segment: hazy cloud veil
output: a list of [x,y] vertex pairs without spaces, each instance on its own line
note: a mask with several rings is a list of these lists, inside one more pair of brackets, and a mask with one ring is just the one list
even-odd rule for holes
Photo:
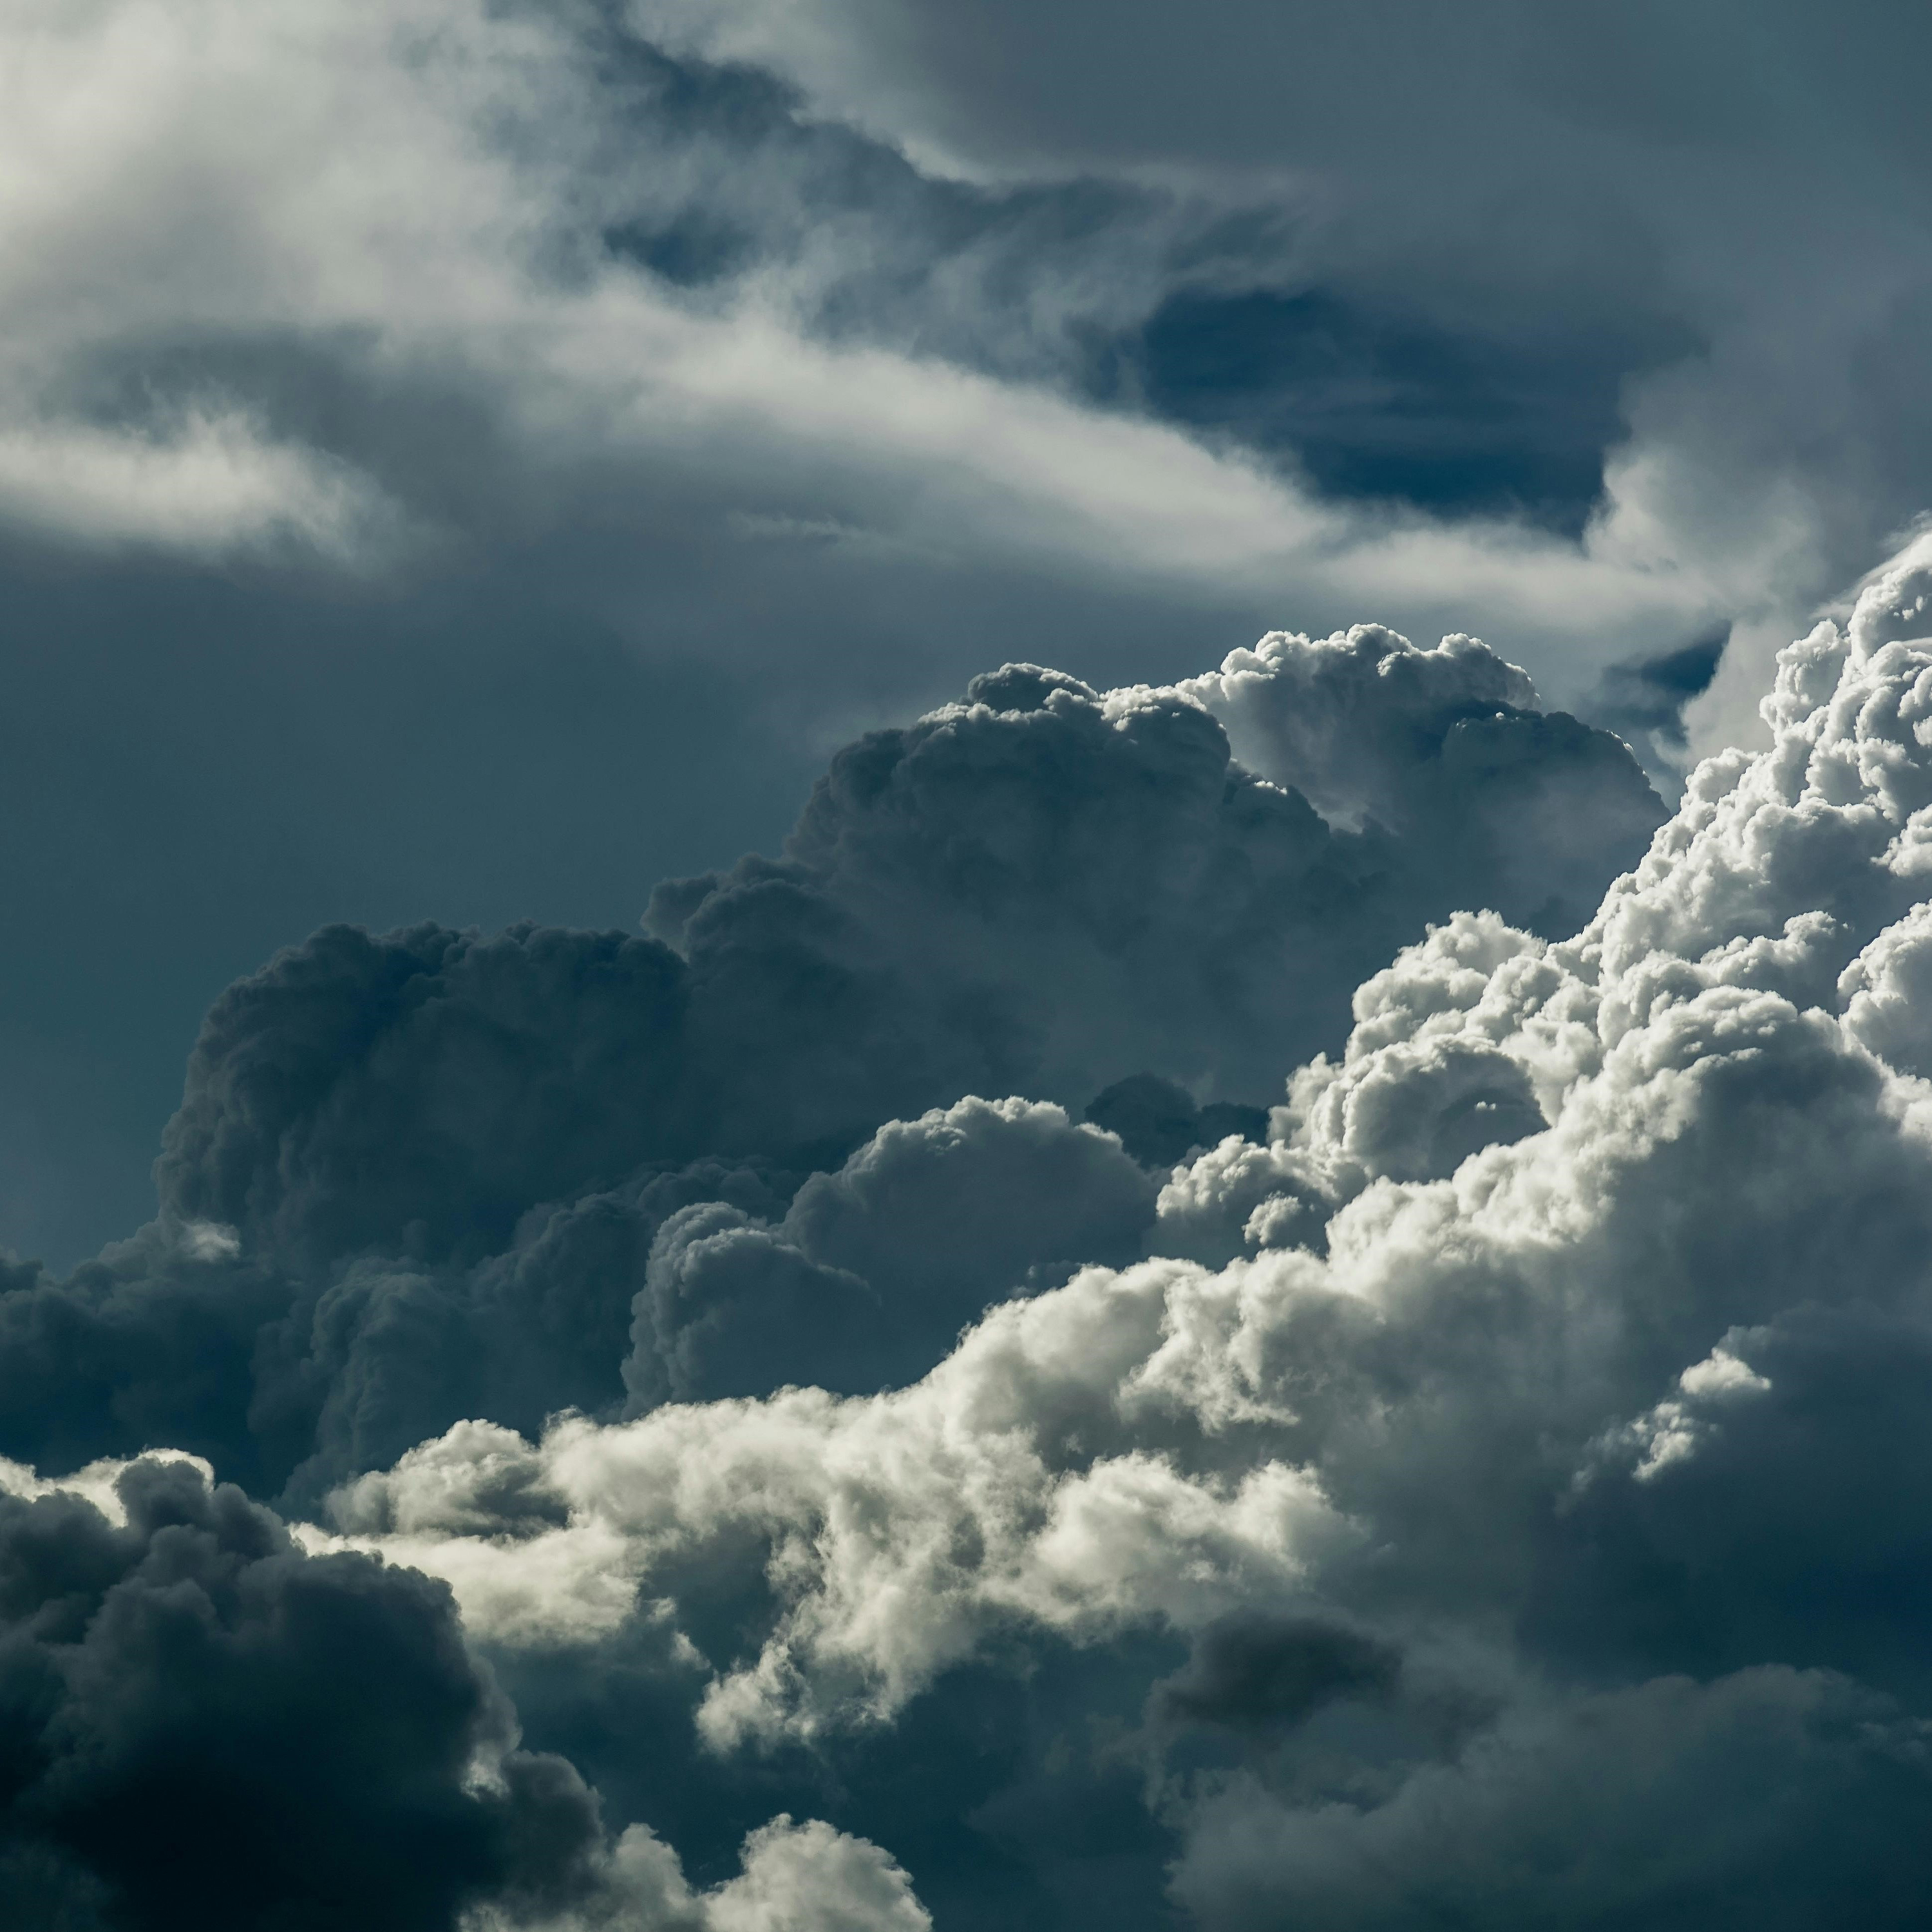
[[[0,512],[14,1015],[0,1024],[0,1138],[72,1178],[140,1108],[106,1074],[117,998],[205,1012],[140,1217],[48,1264],[0,1250],[0,1921],[40,1932],[1065,1932],[1911,1928],[1932,1877],[1932,567],[1922,332],[1920,30],[1850,10],[1840,46],[1769,6],[1743,79],[1736,8],[1432,10],[1208,5],[1184,44],[1142,7],[940,9],[913,0],[563,5],[32,0],[0,30]],[[200,832],[152,864],[140,830],[208,767]],[[365,903],[327,884],[380,850],[404,853]],[[1766,278],[1762,256],[1803,242],[1816,273]]]

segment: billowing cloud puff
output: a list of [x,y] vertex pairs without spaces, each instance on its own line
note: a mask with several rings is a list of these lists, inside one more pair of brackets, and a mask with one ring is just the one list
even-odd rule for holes
[[1457,634],[1424,651],[1382,626],[1359,626],[1323,640],[1276,632],[1228,658],[1218,671],[1182,683],[1225,726],[1238,759],[1263,777],[1300,790],[1331,824],[1355,826],[1370,820],[1401,829],[1436,880],[1460,907],[1486,908],[1552,938],[1574,931],[1593,912],[1598,855],[1620,841],[1634,852],[1656,824],[1648,802],[1629,782],[1625,752],[1616,740],[1565,716],[1544,714],[1528,677],[1472,639]]
[[1113,1136],[1071,1122],[1052,1104],[968,1099],[914,1121],[889,1123],[836,1173],[814,1174],[773,1228],[722,1202],[687,1208],[668,1220],[653,1245],[623,1376],[635,1406],[661,1399],[763,1394],[789,1381],[854,1394],[917,1377],[991,1302],[1049,1284],[1081,1260],[1132,1258],[1155,1220],[1155,1186]]
[[357,1925],[418,1928],[628,1928],[628,1932],[812,1932],[820,1925],[918,1932],[931,1922],[890,1858],[820,1823],[778,1817],[748,1836],[737,1877],[694,1893],[670,1851],[640,1827],[606,1841],[595,1796],[562,1760],[519,1749],[514,1713],[487,1672],[466,1653],[447,1588],[420,1575],[355,1556],[305,1557],[274,1516],[182,1458],[93,1467],[75,1484],[49,1484],[0,1464],[0,1879],[12,1923],[28,1926]]
[[[1012,665],[908,730],[876,733],[838,755],[800,821],[783,866],[748,860],[732,872],[659,886],[648,922],[685,952],[700,987],[694,1024],[776,1028],[792,1005],[772,982],[780,962],[835,997],[883,974],[865,1044],[873,1054],[895,1051],[886,1013],[922,1045],[947,1040],[982,1084],[1083,1101],[1110,1082],[1152,1067],[1222,1100],[1265,1100],[1276,1084],[1258,1070],[1292,1064],[1340,1033],[1349,990],[1422,922],[1474,902],[1560,937],[1587,916],[1594,892],[1576,888],[1636,862],[1661,812],[1627,750],[1608,736],[1536,711],[1527,680],[1476,643],[1459,637],[1424,652],[1383,630],[1364,629],[1318,644],[1277,635],[1190,686],[1100,693],[1060,674]],[[1348,792],[1335,775],[1352,761],[1370,775],[1400,758],[1407,776]],[[1553,891],[1555,821],[1580,844],[1562,856],[1565,891]],[[722,982],[734,997],[712,1022],[708,988]],[[1236,762],[1229,730],[1252,743]]]
[[[1382,668],[1305,742],[1276,730],[1264,779],[1234,760],[1227,735],[1196,693],[1139,688],[1102,694],[1059,674],[1010,666],[907,730],[876,733],[838,754],[800,821],[784,856],[658,887],[646,923],[662,942],[521,928],[490,940],[427,926],[382,938],[332,928],[229,991],[204,1028],[158,1172],[164,1210],[302,1255],[403,1246],[429,1258],[500,1246],[528,1207],[706,1154],[800,1159],[850,1148],[883,1121],[976,1092],[1026,1091],[1078,1106],[1112,1082],[1151,1069],[1222,1097],[1267,1100],[1285,1066],[1341,1036],[1353,986],[1472,886],[1474,900],[1560,937],[1572,920],[1542,878],[1551,819],[1577,824],[1566,873],[1579,919],[1604,884],[1640,856],[1662,810],[1629,754],[1610,736],[1538,712],[1523,676],[1466,638],[1425,652],[1377,631],[1302,648],[1264,642],[1280,690],[1236,658],[1218,680],[1249,711],[1306,710],[1304,685],[1348,682],[1331,667]],[[1334,772],[1352,754],[1372,770],[1402,748],[1417,772],[1363,797],[1334,794]],[[1294,786],[1304,764],[1311,786],[1358,823],[1331,826]]]
[[[382,935],[330,928],[228,990],[208,1017],[158,1162],[159,1221],[62,1282],[24,1270],[0,1299],[0,1450],[52,1468],[164,1442],[206,1455],[262,1492],[302,1502],[470,1417],[536,1434],[548,1416],[812,1383],[853,1394],[916,1378],[988,1304],[1144,1252],[1155,1190],[1114,1142],[1069,1117],[1084,1109],[1156,1171],[1231,1134],[1261,1136],[1284,1067],[1343,1036],[1352,987],[1466,894],[1558,934],[1575,920],[1547,877],[1551,822],[1582,826],[1565,879],[1576,910],[1640,853],[1663,808],[1617,740],[1538,710],[1525,676],[1466,638],[1424,651],[1382,630],[1311,643],[1274,637],[1195,688],[1099,692],[1062,674],[1010,665],[907,730],[876,733],[836,756],[782,856],[657,889],[644,938],[519,926],[493,938],[425,926]],[[1266,778],[1235,760],[1216,708],[1246,724]],[[1376,788],[1343,796],[1334,776],[1353,758]],[[1330,824],[1294,786],[1298,772],[1336,817]]]
[[567,1898],[598,1828],[593,1799],[567,1765],[518,1752],[508,1706],[465,1652],[447,1590],[425,1578],[358,1558],[305,1558],[269,1514],[184,1462],[130,1464],[100,1503],[68,1490],[0,1493],[0,1882],[17,1924],[356,1924],[401,1928],[447,1922],[464,1900],[497,1892]]
[[650,1619],[688,1646],[694,1740],[714,1761],[778,1762],[796,1741],[856,1760],[965,1672],[1008,1655],[1102,1653],[1163,1634],[1192,1655],[1144,1678],[1143,1714],[1088,1762],[1132,1762],[1178,1846],[1171,1896],[1204,1925],[1806,1924],[1843,1904],[1870,1924],[1910,1924],[1925,1881],[1927,1666],[1916,1608],[1932,1565],[1923,1388],[1932,1357],[1932,1114],[1912,1022],[1932,792],[1932,640],[1922,635],[1932,558],[1922,545],[1786,654],[1766,711],[1773,742],[1702,766],[1678,813],[1578,934],[1550,940],[1473,913],[1446,922],[1360,988],[1346,1048],[1294,1074],[1264,1146],[1232,1138],[1174,1172],[1144,1259],[996,1306],[919,1382],[872,1396],[802,1390],[663,1408],[626,1423],[560,1422],[536,1442],[472,1424],[339,1491],[314,1545],[378,1550],[450,1580],[472,1634],[511,1654],[594,1657]]
[[[4,1300],[14,1431],[57,1447],[19,1494],[71,1516],[107,1496],[90,1444],[199,1418],[178,1442],[278,1484],[293,1530],[250,1515],[284,1570],[433,1604],[516,1701],[463,1733],[549,1792],[548,1863],[456,1864],[435,1910],[496,1929],[1079,1923],[1537,1927],[1912,1923],[1924,1888],[1932,1494],[1932,1106],[1920,985],[1932,795],[1932,549],[1920,545],[1783,656],[1764,750],[1714,759],[1586,922],[1532,927],[1568,877],[1549,818],[1585,810],[1614,844],[1642,823],[1614,748],[1545,728],[1510,670],[1463,643],[1422,653],[1381,632],[1270,640],[1190,692],[1094,693],[1053,674],[1010,668],[959,705],[841,754],[786,856],[660,891],[652,940],[332,934],[234,992],[212,1022],[162,1165],[163,1217],[68,1283],[22,1274]],[[1499,904],[1448,910],[1354,986],[1347,1032],[1296,1064],[1316,986],[1420,886],[1457,798]],[[946,1094],[994,1048],[1090,1106]],[[1246,1027],[1279,1057],[1270,1111],[1223,1100]],[[1298,759],[1325,809],[1231,759],[1228,731],[1281,776]],[[834,1124],[904,1093],[930,1099],[850,1133]],[[1460,764],[1472,734],[1526,754]]]

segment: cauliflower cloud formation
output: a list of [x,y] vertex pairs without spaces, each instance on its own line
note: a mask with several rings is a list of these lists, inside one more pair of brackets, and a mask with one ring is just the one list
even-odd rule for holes
[[[1523,676],[1467,638],[1425,652],[1372,626],[1318,641],[1280,634],[1175,689],[1108,692],[1010,666],[951,707],[840,754],[784,856],[658,889],[644,941],[553,934],[324,935],[227,994],[208,1022],[160,1166],[161,1219],[65,1282],[20,1270],[0,1307],[20,1517],[0,1582],[20,1690],[0,1710],[27,1820],[12,1856],[57,1910],[163,1924],[171,1897],[86,1822],[125,1803],[166,1680],[130,1606],[202,1590],[197,1668],[247,1672],[209,1706],[234,1762],[261,1748],[288,1681],[328,1669],[340,1599],[441,1689],[382,1718],[427,1768],[353,1790],[382,1844],[452,1834],[434,1891],[394,1922],[497,1928],[1064,1926],[1617,1928],[1916,1924],[1931,1870],[1932,1670],[1920,1609],[1932,1579],[1932,540],[1910,548],[1780,658],[1764,747],[1706,760],[1666,819],[1616,742],[1540,710]],[[360,1720],[342,1709],[296,1796],[319,1843],[351,1814],[334,1784]],[[241,1471],[279,1515],[182,1460],[79,1466],[166,1445]]]

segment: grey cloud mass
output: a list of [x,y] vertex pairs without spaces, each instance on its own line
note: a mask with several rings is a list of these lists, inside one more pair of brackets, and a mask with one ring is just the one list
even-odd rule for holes
[[[494,938],[424,926],[386,935],[332,928],[230,989],[208,1017],[155,1169],[160,1218],[64,1280],[26,1270],[0,1301],[8,1453],[32,1463],[128,1454],[162,1440],[305,1496],[476,1414],[534,1432],[554,1410],[762,1392],[789,1380],[860,1392],[921,1375],[989,1301],[1142,1252],[1158,1183],[1102,1130],[1115,1118],[1156,1170],[1210,1138],[1262,1131],[1283,1067],[1345,1038],[1349,993],[1362,974],[1468,897],[1560,935],[1581,920],[1588,896],[1639,856],[1663,808],[1623,746],[1537,704],[1525,676],[1466,638],[1424,651],[1383,630],[1316,641],[1277,634],[1190,687],[1100,692],[1063,674],[1010,666],[908,730],[874,733],[836,755],[780,858],[658,886],[640,937],[518,927]],[[1120,1099],[1160,1078],[1186,1082],[1178,1144],[1144,1139]],[[1220,713],[1251,743],[1265,778],[1234,760]]]
[[1892,7],[1304,4],[930,6],[923,0],[22,1],[0,32],[0,1923],[39,1932],[1213,1932],[1916,1928],[1932,1880],[1932,489],[1923,26]]
[[[1550,701],[1628,737],[1667,795],[1696,754],[1750,741],[1772,655],[1924,504],[1924,149],[1910,86],[1918,29],[1892,9],[1852,7],[1829,30],[1790,7],[1538,9],[1203,5],[1182,30],[1148,8],[981,9],[972,30],[917,2],[527,6],[420,0],[372,11],[310,0],[266,10],[227,0],[28,1],[8,25],[0,150],[13,239],[0,273],[0,680],[9,694],[8,901],[24,938],[0,973],[0,1201],[14,1245],[64,1268],[130,1224],[196,1022],[222,986],[322,925],[624,923],[641,888],[776,845],[806,775],[862,729],[927,710],[1003,658],[1058,664],[1099,689],[1174,682],[1289,616],[1318,634],[1370,616],[1419,639],[1467,626],[1532,673]],[[1654,670],[1716,637],[1729,640],[1707,680]]]
[[[1774,746],[1701,767],[1679,812],[1576,936],[1546,942],[1490,914],[1457,914],[1360,988],[1346,1051],[1296,1072],[1263,1144],[1231,1137],[1172,1170],[1142,1259],[995,1305],[922,1380],[859,1399],[809,1388],[553,1424],[537,1444],[472,1423],[338,1491],[316,1546],[376,1550],[449,1577],[475,1636],[511,1655],[622,1654],[644,1603],[696,1648],[684,1703],[700,1750],[784,1785],[788,1762],[861,1762],[965,1673],[1171,1636],[1192,1649],[1142,1663],[1138,1699],[1094,1684],[1106,1726],[1076,1751],[1096,1804],[1112,1766],[1132,1771],[1150,1815],[1145,1874],[1196,1924],[1489,1924],[1810,1923],[1842,1906],[1873,1924],[1911,1924],[1923,1884],[1924,1660],[1918,1626],[1927,1200],[1921,1087],[1903,1028],[1931,785],[1916,724],[1932,670],[1912,632],[1931,581],[1921,546],[1866,590],[1844,632],[1827,623],[1786,652],[1768,711]],[[1040,1867],[1088,1857],[1077,1840],[1033,1854]],[[709,1226],[742,1239],[751,1221],[728,1210]]]
[[[1920,992],[1932,568],[1920,543],[1782,656],[1765,749],[1707,760],[1667,817],[1618,742],[1538,706],[1524,674],[1460,635],[1426,652],[1375,626],[1317,640],[1279,632],[1181,686],[1100,691],[1064,674],[1009,665],[952,704],[837,754],[782,856],[659,887],[643,936],[330,931],[234,988],[210,1016],[158,1171],[159,1217],[65,1280],[20,1268],[0,1305],[21,1628],[32,1630],[13,1860],[36,1910],[144,1925],[191,1908],[134,1836],[88,1834],[158,1761],[232,1774],[117,1660],[112,1706],[76,1706],[154,1576],[200,1577],[211,1674],[184,1706],[238,1762],[309,1715],[342,1591],[430,1656],[385,1708],[439,1771],[339,1798],[328,1780],[377,1733],[338,1703],[293,1792],[311,1831],[432,1844],[396,1922],[503,1932],[611,1926],[1345,1925],[1623,1926],[1913,1923],[1926,1879],[1922,1382],[1932,1363]],[[64,1738],[82,1722],[135,1738],[126,1778],[63,1809]],[[326,1915],[296,1832],[249,1882]],[[237,1472],[282,1518],[179,1459]]]

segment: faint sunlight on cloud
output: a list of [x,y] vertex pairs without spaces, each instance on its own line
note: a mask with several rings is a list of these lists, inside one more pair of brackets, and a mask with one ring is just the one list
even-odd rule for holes
[[82,544],[112,547],[145,544],[208,557],[294,545],[352,566],[397,547],[394,513],[376,487],[326,454],[268,440],[245,414],[195,412],[158,435],[93,428],[82,424],[11,424],[0,430],[0,514],[19,524]]
[[0,437],[0,514],[19,526],[205,554],[274,541],[365,567],[407,553],[394,531],[440,520],[403,456],[369,471],[319,422],[289,429],[272,386],[214,412],[184,398],[165,430],[103,421],[94,400],[148,360],[191,346],[284,341],[340,357],[368,381],[430,381],[463,393],[496,425],[506,493],[532,471],[564,481],[596,464],[716,496],[743,517],[863,530],[925,554],[1042,568],[1082,582],[1142,576],[1192,593],[1381,614],[1414,631],[1469,610],[1559,694],[1604,661],[1660,646],[1767,596],[1763,548],[1705,553],[1648,506],[1648,470],[1626,464],[1582,544],[1495,517],[1448,523],[1382,506],[1327,502],[1239,449],[1209,447],[1180,429],[898,348],[812,340],[767,275],[720,304],[694,301],[609,250],[602,237],[616,198],[604,164],[626,136],[574,21],[493,14],[465,0],[424,0],[375,16],[313,5],[264,12],[214,0],[166,8],[128,0],[80,14],[46,12],[24,31],[0,155],[16,238],[0,260],[0,301],[14,318]]

